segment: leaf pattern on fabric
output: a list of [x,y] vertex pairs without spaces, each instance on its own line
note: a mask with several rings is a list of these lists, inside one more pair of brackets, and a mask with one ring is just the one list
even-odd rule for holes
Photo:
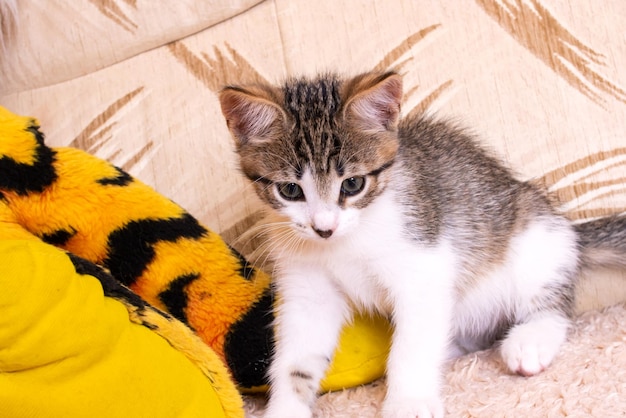
[[[69,146],[78,148],[94,154],[111,140],[111,131],[117,123],[113,117],[123,108],[135,99],[144,89],[144,87],[139,87],[128,93],[117,100],[99,114],[70,142]],[[128,157],[125,156],[126,161],[121,164],[121,168],[125,171],[129,171],[138,163],[152,150],[154,145],[152,141],[148,141],[137,151]],[[101,157],[110,161],[114,160],[119,157],[122,150],[118,149],[107,155],[101,155]]]
[[[441,27],[441,24],[435,24],[422,29],[406,38],[390,51],[374,66],[374,70],[381,71],[391,68],[401,72],[404,67],[412,60],[412,57],[404,57],[416,45],[432,32]],[[424,113],[427,109],[446,89],[452,85],[452,80],[448,80],[434,88],[409,111],[409,115]],[[406,88],[403,100],[404,104],[414,94],[419,90],[420,85],[417,85]]]
[[242,84],[259,82],[267,83],[267,80],[255,69],[252,64],[227,43],[224,44],[225,53],[216,46],[213,47],[214,59],[204,52],[197,54],[192,51],[181,41],[177,41],[168,45],[170,53],[195,77],[213,92],[217,92],[222,89],[225,85],[232,84]]
[[[181,41],[177,41],[168,45],[170,53],[195,77],[213,92],[217,92],[226,85],[233,84],[262,83],[268,83],[267,79],[260,74],[249,61],[235,50],[229,43],[225,43],[223,49],[213,46],[213,58],[207,52],[194,53]],[[391,68],[400,71],[413,57],[404,57],[411,49],[433,31],[440,27],[440,24],[435,24],[422,29],[406,38],[393,48],[374,66],[374,70],[381,71]],[[411,111],[422,113],[452,84],[452,80],[448,80],[435,88],[422,99]],[[404,101],[418,90],[419,86],[411,86],[406,91]]]
[[[132,33],[138,28],[137,24],[124,12],[123,7],[120,6],[119,1],[113,0],[87,0],[91,3],[106,17],[114,22],[124,29]],[[121,2],[126,4],[132,8],[137,9],[136,0],[121,0]]]
[[615,148],[608,151],[602,151],[591,154],[550,171],[536,181],[546,188],[558,201],[562,210],[573,220],[579,220],[596,218],[618,212],[626,212],[626,207],[621,208],[613,207],[589,207],[599,199],[617,194],[626,194],[626,177],[611,175],[608,179],[598,179],[596,175],[603,174],[606,178],[606,173],[613,169],[623,169],[626,165],[626,148]]
[[537,0],[475,0],[480,7],[518,42],[571,85],[598,104],[604,104],[603,94],[608,95],[626,104],[626,91],[593,69],[598,66],[605,66],[605,56],[595,51],[578,39],[559,22],[555,16]]

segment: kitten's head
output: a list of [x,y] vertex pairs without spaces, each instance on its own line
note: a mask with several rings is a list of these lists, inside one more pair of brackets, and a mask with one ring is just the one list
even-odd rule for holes
[[288,219],[292,228],[307,238],[320,240],[344,235],[358,224],[360,211],[374,201],[383,191],[388,181],[388,168],[393,164],[398,148],[397,128],[402,94],[402,79],[397,73],[368,73],[349,79],[341,79],[330,74],[313,79],[291,79],[281,88],[265,85],[227,87],[220,94],[221,108],[235,141],[242,171],[253,183],[258,196],[279,214]]

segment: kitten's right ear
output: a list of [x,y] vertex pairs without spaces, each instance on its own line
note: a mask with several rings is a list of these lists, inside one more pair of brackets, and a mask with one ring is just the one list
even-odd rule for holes
[[266,140],[270,138],[272,134],[272,128],[276,126],[276,123],[284,120],[284,116],[283,112],[278,105],[271,100],[263,91],[255,92],[237,87],[226,87],[220,92],[219,97],[222,112],[226,120],[227,125],[237,142],[238,147],[244,145],[252,141]]

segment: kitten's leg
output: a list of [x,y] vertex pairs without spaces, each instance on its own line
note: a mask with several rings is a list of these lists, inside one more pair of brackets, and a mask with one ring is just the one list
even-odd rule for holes
[[578,267],[578,252],[575,234],[569,225],[560,218],[555,218],[532,224],[512,241],[512,253],[515,257],[512,261],[513,286],[514,292],[511,297],[516,325],[512,327],[501,345],[501,354],[508,367],[512,372],[527,376],[539,373],[550,364],[565,340],[570,323],[569,316],[573,302],[574,282]]
[[284,418],[289,417],[306,418],[311,416],[311,408],[315,401],[320,381],[323,377],[336,347],[341,327],[348,317],[348,308],[345,301],[324,276],[311,270],[305,272],[292,272],[278,278],[279,287],[278,291],[282,301],[277,309],[275,346],[275,350],[269,372],[270,384],[270,397],[265,416],[269,418]]
[[[387,393],[383,407],[383,418],[421,418],[442,417],[444,413],[443,403],[440,398],[441,367],[448,355],[448,346],[450,338],[452,305],[453,301],[452,288],[454,273],[450,267],[454,258],[441,259],[435,253],[430,257],[405,257],[397,263],[400,268],[394,272],[394,283],[389,291],[393,301],[393,314],[394,332],[391,350],[387,364]],[[407,260],[412,265],[406,265]]]

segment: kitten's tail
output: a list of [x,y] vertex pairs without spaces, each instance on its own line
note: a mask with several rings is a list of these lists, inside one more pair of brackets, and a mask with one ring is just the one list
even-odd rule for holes
[[626,215],[615,215],[608,217],[602,218],[576,225],[575,228],[578,234],[578,240],[582,255],[581,262],[582,269],[601,267],[618,268],[626,268]]

